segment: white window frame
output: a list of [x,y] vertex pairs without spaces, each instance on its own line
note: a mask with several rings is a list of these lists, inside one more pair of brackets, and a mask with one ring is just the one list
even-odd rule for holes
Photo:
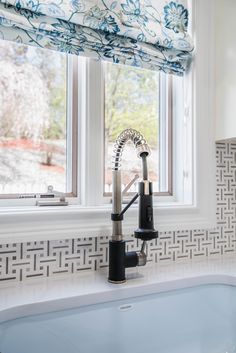
[[[78,150],[78,132],[79,128],[78,123],[78,105],[77,101],[78,93],[78,63],[77,58],[72,56],[67,58],[67,62],[66,66],[67,74],[66,109],[67,118],[66,121],[67,136],[66,141],[66,152],[67,158],[66,167],[67,189],[71,190],[65,193],[61,192],[61,195],[65,195],[67,201],[71,204],[78,204],[79,199],[78,196],[78,163],[79,159]],[[15,207],[19,207],[36,206],[36,201],[42,201],[49,202],[55,199],[45,197],[47,192],[46,188],[44,192],[31,193],[5,194],[0,194],[0,213],[4,208]],[[59,200],[60,192],[62,190],[56,190],[55,193],[57,199]],[[43,199],[38,196],[43,194]]]
[[[169,202],[174,200],[173,194],[172,175],[172,102],[172,98],[173,80],[171,75],[165,75],[164,73],[160,73],[159,78],[159,92],[160,110],[158,115],[159,123],[159,130],[157,138],[159,138],[159,159],[158,168],[160,183],[160,191],[156,192],[154,189],[154,197],[158,196],[165,202]],[[105,95],[105,74],[104,70],[105,68],[103,64],[97,65],[98,75],[101,75],[101,83],[102,81],[99,104],[105,107],[106,102]],[[95,136],[101,141],[103,141],[103,149],[102,151],[104,157],[105,153],[104,148],[105,140],[104,136],[105,126],[105,115],[103,110],[101,116],[95,116],[98,120],[97,123],[100,127],[101,136]],[[111,193],[109,192],[104,193],[105,181],[104,171],[105,165],[103,157],[103,163],[98,173],[103,173],[103,203],[111,203]],[[134,194],[134,193],[128,191],[123,199],[127,203]],[[134,152],[133,157],[136,158],[135,151]],[[141,166],[141,159],[140,161],[140,168]],[[99,106],[96,108],[99,110]]]
[[[80,168],[83,174],[82,189],[87,191],[82,194],[82,205],[87,206],[99,206],[111,203],[111,195],[104,195],[104,133],[105,129],[104,112],[104,107],[105,103],[104,98],[105,94],[104,90],[105,86],[104,79],[104,67],[101,62],[87,59],[83,59],[83,63],[79,62],[80,92],[82,99],[79,106],[83,107],[80,113],[80,119],[83,125],[83,130],[81,144],[82,158],[85,158]],[[159,164],[165,168],[165,173],[161,173],[163,178],[166,178],[165,174],[168,173],[167,191],[158,193],[158,196],[154,197],[156,202],[170,203],[176,200],[175,196],[172,192],[172,165],[170,165],[170,153],[169,149],[173,148],[169,143],[172,139],[170,135],[162,139],[160,145],[162,158],[167,157],[169,166],[162,159]],[[162,75],[161,82],[161,98],[164,104],[161,104],[161,109],[160,116],[161,120],[160,124],[161,128],[160,134],[170,134],[170,130],[168,126],[171,112],[168,111],[172,108],[169,102],[169,97],[172,93],[167,77]],[[87,84],[86,97],[83,96],[83,91]],[[132,197],[128,196],[124,200],[129,199]],[[86,136],[87,142],[82,138]],[[164,181],[160,181],[164,184]]]
[[[216,224],[215,151],[214,128],[214,0],[192,0],[192,35],[194,39],[196,55],[190,72],[183,78],[174,78],[173,103],[174,120],[173,135],[173,187],[175,191],[174,199],[169,200],[158,197],[154,207],[154,216],[156,229],[163,231],[213,228]],[[77,204],[64,207],[49,207],[39,208],[30,206],[20,207],[2,207],[0,213],[0,241],[9,243],[19,241],[62,239],[77,237],[107,235],[111,235],[111,223],[110,219],[111,205],[103,203],[103,180],[102,173],[98,173],[102,165],[103,154],[101,140],[96,137],[103,135],[103,130],[99,119],[103,114],[100,97],[103,83],[97,69],[99,64],[91,60],[86,64],[86,59],[78,68],[79,83],[78,88],[78,98],[75,92],[74,109],[78,110],[78,116],[82,117],[78,123],[78,155],[78,168],[80,172]],[[126,213],[123,225],[124,234],[131,234],[137,226],[137,204]],[[84,78],[86,82],[86,87],[82,84]],[[183,83],[184,89],[178,90]],[[96,174],[97,183],[93,181]]]

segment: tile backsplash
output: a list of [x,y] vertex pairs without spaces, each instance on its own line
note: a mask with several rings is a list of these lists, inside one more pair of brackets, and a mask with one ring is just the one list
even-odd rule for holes
[[[148,244],[148,262],[166,262],[197,258],[223,255],[227,253],[234,252],[236,248],[236,237],[235,233],[236,227],[236,144],[230,143],[218,143],[216,146],[216,156],[217,170],[216,174],[217,184],[217,225],[216,229],[210,230],[178,231],[174,232],[161,232],[158,239]],[[0,245],[0,282],[24,281],[31,278],[46,277],[53,277],[62,274],[78,273],[80,271],[89,270],[93,271],[108,266],[108,237],[96,237],[94,238],[86,238],[52,241],[42,241]],[[132,238],[127,241],[127,246],[128,250],[140,249],[140,242]]]

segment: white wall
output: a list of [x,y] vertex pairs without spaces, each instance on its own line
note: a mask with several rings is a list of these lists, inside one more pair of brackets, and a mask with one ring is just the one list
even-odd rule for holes
[[215,69],[216,87],[216,141],[234,138],[236,137],[236,30],[235,26],[236,22],[236,0],[215,0],[215,53],[216,65]]

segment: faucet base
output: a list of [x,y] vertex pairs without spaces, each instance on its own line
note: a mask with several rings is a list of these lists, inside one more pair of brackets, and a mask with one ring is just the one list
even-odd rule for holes
[[108,282],[114,284],[121,284],[126,283],[126,279],[121,281],[116,281],[110,280],[108,277]]
[[140,252],[133,251],[125,252],[125,240],[109,240],[109,271],[108,282],[116,284],[126,283],[125,269],[138,266],[145,266],[147,259],[147,257],[144,251],[145,243],[144,243]]
[[125,241],[123,240],[110,240],[109,243],[109,272],[108,281],[111,283],[123,283],[126,281],[125,274]]

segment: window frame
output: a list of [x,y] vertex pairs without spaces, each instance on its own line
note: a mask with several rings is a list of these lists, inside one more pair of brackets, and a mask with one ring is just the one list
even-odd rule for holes
[[[172,78],[170,75],[166,75],[160,72],[159,79],[159,99],[160,103],[159,118],[159,135],[158,137],[160,142],[159,147],[159,163],[158,170],[160,177],[160,190],[166,190],[164,191],[153,192],[153,196],[173,196],[173,177],[172,172],[173,168],[172,163],[173,162],[172,155],[172,124],[173,120],[172,111],[172,103],[173,105],[172,94],[173,86],[172,82]],[[99,71],[102,76],[101,78],[102,82],[102,92],[101,96],[103,109],[102,126],[103,131],[105,131],[105,84],[105,69],[103,64],[101,62],[101,71]],[[104,134],[99,138],[103,139],[103,191],[104,203],[107,203],[107,197],[110,203],[110,201],[112,194],[111,192],[105,192],[105,139]],[[125,194],[124,201],[127,197],[134,195],[134,192],[129,192],[129,191]],[[135,151],[134,156],[135,158]]]
[[[174,193],[172,198],[168,203],[168,196],[157,197],[158,203],[154,203],[154,213],[155,227],[160,231],[172,231],[194,229],[208,229],[216,226],[216,192],[215,161],[214,116],[215,90],[214,73],[214,0],[209,0],[206,4],[205,0],[192,0],[190,12],[192,16],[192,26],[191,30],[195,45],[196,56],[189,72],[182,78],[175,78],[173,83],[177,88],[180,83],[184,85],[184,89],[180,93],[183,97],[173,94],[173,185]],[[111,223],[110,219],[111,205],[103,203],[102,190],[99,191],[94,182],[94,173],[104,157],[100,150],[96,151],[97,142],[94,138],[101,128],[92,122],[95,114],[102,114],[102,110],[96,111],[92,98],[98,100],[101,92],[102,82],[92,67],[88,74],[86,66],[81,65],[78,69],[78,77],[89,76],[85,87],[81,87],[81,79],[78,85],[78,115],[84,114],[85,119],[78,123],[78,135],[80,139],[78,146],[78,167],[82,171],[79,180],[79,199],[80,205],[70,205],[66,207],[37,207],[2,207],[0,214],[0,241],[10,243],[37,240],[64,239],[79,237],[111,236]],[[123,223],[123,229],[124,235],[131,234],[137,226],[137,205],[133,205],[127,213]],[[209,13],[213,14],[209,20]],[[102,185],[102,178],[98,184]],[[90,96],[86,95],[90,91]],[[181,155],[181,160],[177,159]]]
[[[79,158],[78,153],[78,134],[79,130],[78,117],[78,71],[77,58],[72,56],[68,56],[67,59],[67,115],[70,117],[67,120],[67,131],[69,130],[67,141],[67,157],[71,154],[70,160],[67,166],[67,180],[70,180],[71,184],[71,193],[66,193],[66,197],[78,197],[78,162]],[[68,121],[70,126],[68,130]],[[71,144],[69,142],[71,138]]]
[[[66,146],[66,161],[67,159],[66,177],[69,184],[69,188],[71,192],[60,193],[60,190],[55,191],[55,195],[57,194],[65,195],[70,204],[76,202],[78,193],[77,191],[78,185],[78,181],[77,177],[78,173],[78,138],[77,140],[78,132],[78,107],[77,103],[78,89],[78,59],[72,56],[67,56],[66,63],[67,80],[66,85],[67,88],[66,93],[66,111],[67,115],[66,124],[67,133]],[[53,199],[45,197],[47,190],[46,192],[7,194],[0,194],[0,211],[1,207],[20,206],[36,206],[36,201],[42,200],[39,195],[44,195],[43,200],[48,201]]]
[[[161,84],[160,85],[159,98],[160,102],[165,102],[165,104],[160,104],[160,130],[159,134],[160,144],[160,152],[159,171],[161,171],[160,176],[160,190],[167,190],[154,193],[155,196],[173,196],[173,87],[173,81],[171,75],[166,75],[162,74],[160,77]],[[167,164],[161,159],[165,159],[167,156]],[[166,170],[164,176],[162,170]],[[165,138],[162,137],[166,134]]]
[[[104,148],[104,113],[105,109],[104,104],[105,87],[103,65],[97,61],[86,59],[82,59],[78,65],[80,81],[79,84],[79,97],[81,110],[79,114],[82,126],[81,147],[82,154],[81,157],[82,161],[81,168],[82,173],[81,192],[81,206],[97,206],[106,205],[111,203],[111,195],[104,195],[104,157],[105,153]],[[161,141],[170,145],[166,147],[168,158],[168,173],[170,173],[168,180],[168,188],[167,192],[159,192],[154,194],[154,203],[160,202],[164,204],[168,204],[175,201],[176,197],[173,185],[173,170],[172,153],[173,149],[172,144],[172,122],[173,118],[172,114],[173,94],[173,80],[169,75],[168,79],[162,79],[162,86],[165,90],[165,103],[163,107],[163,111],[161,115],[160,124],[168,125],[168,129],[162,129],[161,133],[169,135]],[[131,193],[122,201],[125,203],[130,199]],[[96,174],[96,180],[93,178]]]

